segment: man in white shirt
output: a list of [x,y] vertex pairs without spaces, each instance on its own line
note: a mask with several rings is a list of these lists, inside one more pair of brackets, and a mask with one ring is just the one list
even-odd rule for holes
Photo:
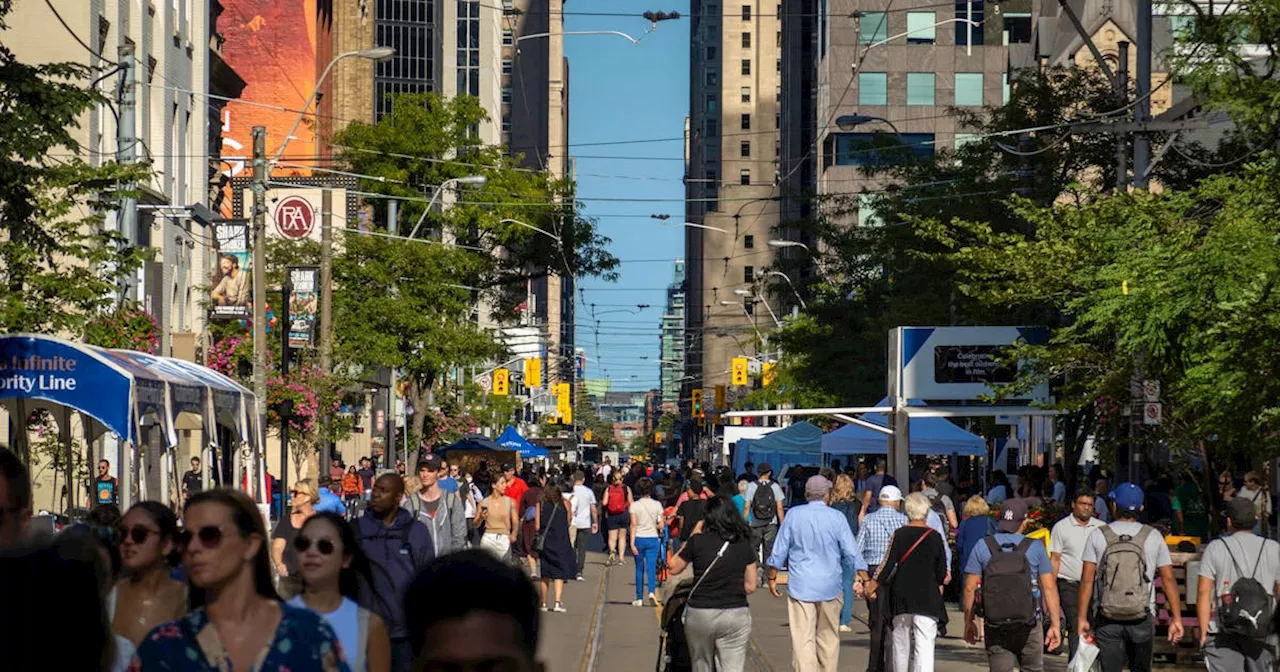
[[575,537],[573,541],[576,554],[577,568],[577,581],[585,580],[583,575],[588,544],[591,536],[598,533],[599,517],[599,512],[595,495],[591,488],[585,486],[585,475],[583,471],[576,471],[573,476],[574,484],[572,495],[573,529],[575,533]]
[[[1200,565],[1196,606],[1201,645],[1208,672],[1262,672],[1272,670],[1275,656],[1268,642],[1269,638],[1251,637],[1242,633],[1229,631],[1239,630],[1239,616],[1234,621],[1228,616],[1226,625],[1219,621],[1225,602],[1223,598],[1237,591],[1234,597],[1242,599],[1239,605],[1250,625],[1271,622],[1271,613],[1258,614],[1256,606],[1244,607],[1244,588],[1236,584],[1243,578],[1251,578],[1261,586],[1255,586],[1273,597],[1280,596],[1280,543],[1260,537],[1252,532],[1257,516],[1256,508],[1250,499],[1238,497],[1227,503],[1227,523],[1228,535],[1212,541],[1204,548]],[[1270,606],[1274,613],[1274,599]]]
[[1073,499],[1071,514],[1056,523],[1051,530],[1049,548],[1050,558],[1057,581],[1060,603],[1066,617],[1063,621],[1063,638],[1068,644],[1070,658],[1074,656],[1078,643],[1075,621],[1079,603],[1079,592],[1083,553],[1090,534],[1096,528],[1104,526],[1105,522],[1093,517],[1095,500],[1092,492],[1082,491]]

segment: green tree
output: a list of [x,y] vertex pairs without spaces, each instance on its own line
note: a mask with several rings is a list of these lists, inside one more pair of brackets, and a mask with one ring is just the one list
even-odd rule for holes
[[[95,166],[86,162],[74,134],[91,107],[105,99],[88,85],[96,71],[74,63],[27,64],[19,61],[9,48],[0,43],[0,222],[4,232],[0,237],[0,331],[80,335],[86,321],[112,307],[112,294],[127,275],[134,273],[146,256],[145,250],[123,247],[122,237],[102,227],[108,213],[117,207],[124,185],[145,180],[149,172],[147,165],[119,165],[111,161]],[[12,3],[0,3],[0,31],[6,30]]]

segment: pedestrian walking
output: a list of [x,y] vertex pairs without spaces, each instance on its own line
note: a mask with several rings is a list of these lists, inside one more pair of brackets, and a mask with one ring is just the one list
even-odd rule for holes
[[[539,517],[538,506],[543,494],[543,489],[546,485],[546,476],[542,473],[530,474],[533,485],[524,490],[519,502],[519,508],[521,520],[515,552],[518,557],[522,558],[530,575],[536,577],[538,573],[538,550],[535,545]],[[516,484],[509,479],[508,494]]]
[[[858,540],[859,546],[862,550],[864,564],[868,567],[868,574],[875,575],[888,552],[894,533],[908,522],[906,516],[899,511],[903,498],[901,491],[897,486],[889,485],[878,488],[879,498],[877,510],[865,516],[860,525]],[[890,608],[885,593],[868,594],[862,590],[868,609],[868,625],[870,630],[869,653],[867,672],[884,672],[887,668],[887,643],[891,621]],[[852,629],[845,624],[840,631],[848,633]]]
[[699,523],[703,520],[707,499],[702,497],[703,483],[699,480],[695,478],[687,480],[685,494],[689,496],[683,503],[679,504],[674,515],[678,522],[679,535],[674,542],[676,552],[694,534]]
[[479,546],[491,553],[500,560],[505,562],[511,560],[511,549],[517,538],[519,522],[516,505],[506,495],[508,479],[500,474],[493,485],[490,495],[481,501],[479,513],[475,521],[475,526],[483,526],[484,530]]
[[99,505],[106,504],[119,505],[118,479],[110,475],[110,462],[105,459],[100,459],[98,465],[98,473],[94,483],[95,489],[95,503]]
[[288,602],[292,606],[310,610],[321,616],[335,632],[351,672],[388,672],[391,668],[391,645],[385,622],[375,613],[359,605],[361,585],[371,585],[373,580],[371,563],[356,540],[353,527],[341,516],[331,513],[318,513],[305,523],[293,542],[299,557],[302,593]]
[[[608,477],[609,483],[605,492],[606,525],[608,537],[606,545],[609,553],[606,565],[621,564],[623,556],[628,545],[627,541],[630,524],[630,507],[634,501],[630,489],[623,484],[623,474],[619,471],[612,471]],[[606,458],[605,466],[609,466]]]
[[965,503],[962,513],[963,517],[956,532],[956,544],[958,568],[962,570],[966,565],[973,548],[987,536],[996,532],[996,521],[989,515],[990,509],[984,498],[980,495],[972,495]]
[[[992,672],[1011,672],[1015,669],[1033,672],[1043,670],[1045,648],[1056,649],[1060,642],[1059,604],[1052,564],[1042,541],[1022,536],[1028,519],[1026,502],[1016,498],[1003,500],[996,532],[974,547],[965,565],[964,606],[965,614],[965,640],[972,645],[980,640],[976,608],[981,584],[981,602],[984,609],[984,627],[980,637],[985,643],[989,667]],[[1042,625],[1046,615],[1051,623],[1047,633]],[[1044,611],[1039,606],[1043,601]]]
[[[1179,642],[1183,634],[1179,594],[1167,545],[1158,530],[1136,521],[1143,508],[1144,493],[1137,485],[1125,482],[1117,486],[1110,496],[1114,506],[1114,522],[1091,531],[1083,552],[1077,624],[1081,637],[1092,633],[1099,650],[1098,660],[1102,672],[1149,672],[1152,664],[1155,607],[1154,578],[1157,570],[1161,577],[1169,613],[1168,641]],[[1088,618],[1091,600],[1096,597],[1097,611],[1092,622]]]
[[271,564],[263,519],[255,504],[244,492],[227,489],[214,489],[192,495],[184,508],[183,517],[190,535],[184,556],[192,588],[192,611],[181,619],[158,627],[138,645],[132,669],[148,672],[155,670],[190,670],[198,672],[215,672],[220,670],[287,669],[299,672],[336,672],[348,670],[338,639],[330,626],[316,613],[281,603],[271,583]]
[[888,486],[897,487],[896,479],[886,474],[886,461],[875,461],[874,466],[874,473],[863,480],[862,493],[863,506],[860,516],[864,518],[878,509],[880,504],[880,494],[883,487]]
[[755,557],[751,545],[751,533],[743,518],[735,509],[731,498],[717,496],[707,500],[700,533],[692,536],[671,561],[670,568],[672,575],[677,575],[693,565],[693,588],[686,598],[685,619],[685,638],[689,648],[693,672],[740,672],[744,669],[752,622],[747,597],[759,584]]
[[837,669],[840,644],[838,622],[843,593],[841,582],[844,566],[851,566],[862,581],[867,579],[867,568],[860,548],[843,515],[829,507],[826,502],[832,486],[828,479],[814,475],[807,480],[804,487],[805,505],[793,508],[779,530],[768,564],[768,582],[771,595],[782,597],[777,587],[778,571],[788,567],[788,615],[794,670],[832,672]]
[[645,476],[637,480],[636,487],[639,497],[630,505],[630,522],[631,550],[635,560],[635,576],[636,598],[632,606],[645,606],[646,582],[648,587],[648,601],[651,606],[656,606],[656,567],[661,544],[659,538],[659,529],[662,524],[663,514],[663,507],[651,497],[653,486],[652,481]]
[[898,672],[931,672],[934,668],[934,646],[945,609],[942,596],[942,589],[948,573],[944,538],[926,522],[932,506],[929,500],[922,492],[907,495],[903,507],[909,522],[894,533],[888,553],[864,589],[873,596],[887,590],[892,620],[892,645],[893,669]]
[[1270,641],[1276,602],[1273,596],[1280,595],[1280,543],[1256,535],[1252,530],[1256,523],[1257,509],[1252,499],[1240,496],[1227,504],[1227,536],[1211,541],[1205,548],[1201,558],[1196,607],[1202,649],[1208,672],[1270,672],[1274,669],[1275,653]]
[[135,648],[157,625],[179,619],[188,609],[187,586],[171,578],[171,570],[179,560],[176,553],[179,530],[177,517],[168,506],[154,501],[144,501],[132,506],[120,521],[118,529],[120,565],[125,577],[112,585],[106,599],[106,614],[114,633],[127,639]]
[[1086,490],[1077,494],[1073,501],[1070,515],[1057,522],[1051,529],[1049,548],[1050,557],[1056,579],[1059,596],[1066,619],[1063,623],[1063,636],[1068,647],[1069,659],[1074,657],[1078,646],[1077,618],[1084,549],[1093,530],[1106,525],[1094,516],[1094,494]]
[[771,556],[778,530],[784,519],[784,504],[786,499],[781,486],[772,479],[772,467],[766,463],[761,463],[757,465],[757,481],[748,484],[745,497],[747,503],[748,517],[747,521],[753,532],[753,547],[759,552],[760,564],[758,570],[763,580],[767,560]]
[[600,518],[598,503],[593,490],[586,485],[586,474],[580,469],[573,473],[573,542],[576,559],[576,580],[583,581],[586,558],[591,536],[598,533]]
[[293,546],[293,541],[302,525],[316,512],[315,506],[319,499],[318,489],[311,479],[302,479],[297,481],[289,492],[288,514],[280,517],[272,533],[270,544],[270,555],[278,577],[277,588],[281,598],[289,599],[298,594],[301,588],[300,581],[297,576],[299,571],[296,551]]
[[355,464],[349,466],[348,470],[341,480],[342,486],[342,491],[346,504],[349,509],[357,504],[361,497],[362,491],[361,480]]
[[[856,537],[859,531],[859,519],[862,506],[857,497],[853,480],[847,474],[840,474],[835,478],[830,507],[844,515],[852,534]],[[855,599],[854,582],[855,578],[852,567],[844,567],[842,578],[843,600],[839,620],[840,632],[851,631],[853,606]]]
[[400,475],[387,472],[375,479],[372,497],[364,514],[352,523],[357,543],[374,565],[372,592],[377,599],[372,603],[386,624],[391,644],[392,672],[404,672],[412,662],[412,648],[409,644],[405,610],[436,609],[437,604],[408,604],[403,598],[406,589],[419,569],[436,557],[430,531],[409,512],[399,507],[403,497],[403,484]]
[[566,612],[563,602],[564,582],[574,580],[577,575],[576,555],[569,537],[569,530],[572,523],[569,509],[564,499],[564,494],[558,485],[551,483],[544,486],[541,500],[537,505],[537,525],[534,547],[539,559],[539,569],[541,604],[542,611],[547,611],[549,589],[554,591],[554,602],[551,610],[558,613]]
[[1239,492],[1239,497],[1249,500],[1255,506],[1255,515],[1256,521],[1253,531],[1254,535],[1264,535],[1264,531],[1270,526],[1268,524],[1271,512],[1271,500],[1264,477],[1256,472],[1250,471],[1244,475],[1244,486]]
[[465,517],[465,506],[456,491],[448,491],[441,486],[441,477],[445,472],[446,466],[439,456],[431,455],[419,462],[417,472],[423,486],[416,497],[406,497],[401,506],[406,509],[431,532],[436,555],[442,555],[466,548],[467,529]]

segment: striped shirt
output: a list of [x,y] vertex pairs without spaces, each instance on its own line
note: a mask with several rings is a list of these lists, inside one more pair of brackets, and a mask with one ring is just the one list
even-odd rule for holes
[[907,524],[908,520],[906,516],[893,507],[882,507],[867,515],[862,522],[858,536],[858,543],[862,549],[865,562],[869,566],[878,566],[887,554],[892,535],[899,528]]

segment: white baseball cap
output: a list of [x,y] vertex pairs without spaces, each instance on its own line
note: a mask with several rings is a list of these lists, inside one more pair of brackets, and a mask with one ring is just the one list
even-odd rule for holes
[[902,492],[897,486],[889,485],[881,488],[878,499],[881,501],[887,501],[892,502],[897,501],[901,501],[903,498]]

